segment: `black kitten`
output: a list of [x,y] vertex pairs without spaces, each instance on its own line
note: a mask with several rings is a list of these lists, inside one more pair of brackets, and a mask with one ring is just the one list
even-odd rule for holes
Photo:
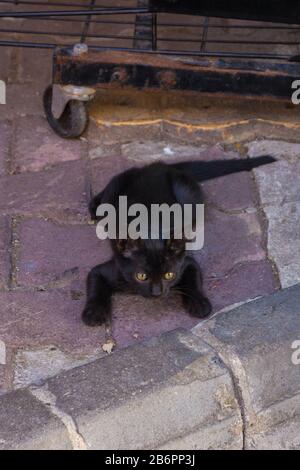
[[[113,252],[113,258],[109,261],[93,268],[90,272],[87,279],[87,300],[82,316],[84,322],[91,326],[99,325],[108,320],[111,314],[111,302],[113,293],[117,291],[133,291],[145,297],[167,295],[173,292],[181,294],[183,304],[187,312],[196,317],[203,318],[209,315],[211,311],[211,306],[202,289],[202,280],[200,268],[192,257],[187,255],[185,248],[185,240],[171,239],[141,239],[111,240]],[[92,219],[97,220],[96,211],[100,204],[107,203],[114,205],[118,209],[119,196],[127,196],[129,204],[138,203],[143,204],[149,209],[152,204],[160,204],[165,203],[170,206],[175,203],[196,205],[204,202],[198,182],[241,171],[249,171],[258,166],[274,162],[274,158],[267,156],[263,156],[251,159],[203,162],[198,161],[177,163],[169,165],[161,162],[156,163],[140,168],[132,168],[113,178],[103,191],[92,199],[89,208]]]

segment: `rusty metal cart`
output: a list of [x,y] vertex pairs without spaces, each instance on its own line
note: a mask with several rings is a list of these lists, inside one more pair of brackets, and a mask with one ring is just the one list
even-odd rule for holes
[[87,102],[92,99],[97,88],[122,87],[155,90],[160,89],[197,92],[216,95],[239,95],[252,98],[291,100],[293,81],[300,79],[300,1],[285,1],[283,7],[281,1],[263,0],[254,0],[250,2],[210,0],[125,0],[114,1],[82,0],[7,0],[0,2],[0,46],[10,46],[53,49],[53,80],[44,93],[44,109],[49,123],[56,133],[65,138],[79,137],[84,131],[88,122]]

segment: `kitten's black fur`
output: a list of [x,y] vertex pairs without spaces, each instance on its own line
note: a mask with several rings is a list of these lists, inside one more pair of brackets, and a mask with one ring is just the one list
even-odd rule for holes
[[[202,289],[202,280],[200,268],[193,258],[185,253],[185,240],[170,239],[169,240],[160,239],[136,240],[111,240],[113,255],[111,260],[92,269],[87,277],[87,300],[82,316],[84,322],[91,326],[99,325],[108,320],[111,314],[111,302],[113,293],[117,291],[130,291],[138,293],[145,297],[165,295],[175,291],[181,295],[183,304],[187,312],[194,316],[201,318],[208,316],[211,311],[211,306]],[[169,165],[162,162],[155,163],[141,168],[132,168],[114,177],[102,192],[93,198],[90,203],[89,208],[92,219],[97,220],[96,211],[98,206],[103,203],[109,203],[118,208],[118,199],[120,195],[126,195],[128,199],[128,205],[135,203],[144,204],[148,209],[152,203],[161,204],[166,202],[169,206],[174,203],[187,204],[198,204],[203,203],[203,197],[198,182],[242,171],[248,171],[259,166],[274,162],[275,158],[268,156],[262,156],[257,158],[247,159],[203,162],[197,161],[177,163]],[[138,281],[134,275],[138,272],[146,273],[148,277],[146,281]],[[170,272],[176,274],[175,280],[164,280],[164,274]]]

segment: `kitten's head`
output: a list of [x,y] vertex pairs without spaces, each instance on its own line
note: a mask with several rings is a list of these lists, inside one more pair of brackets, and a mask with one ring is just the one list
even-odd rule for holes
[[185,254],[185,240],[140,240],[132,240],[119,240],[115,246],[118,251],[120,268],[124,278],[133,287],[136,292],[145,297],[167,295],[172,287],[177,283],[180,277]]

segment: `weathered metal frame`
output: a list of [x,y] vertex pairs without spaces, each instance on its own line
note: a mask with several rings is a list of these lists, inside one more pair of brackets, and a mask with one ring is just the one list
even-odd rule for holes
[[[66,21],[72,20],[83,23],[79,44],[60,47],[53,43],[6,40],[1,40],[0,45],[46,48],[54,48],[53,66],[52,101],[51,111],[53,119],[59,119],[70,100],[88,101],[93,98],[95,88],[133,88],[152,91],[163,90],[199,92],[216,96],[240,96],[247,98],[273,99],[290,101],[293,88],[292,83],[300,78],[300,56],[297,51],[290,54],[276,51],[264,52],[236,50],[228,53],[222,50],[214,52],[205,47],[212,43],[221,42],[207,39],[208,28],[218,28],[210,23],[210,17],[264,21],[288,24],[287,29],[295,29],[294,25],[300,25],[300,0],[296,1],[286,0],[283,10],[281,0],[253,0],[246,4],[236,0],[229,0],[225,2],[218,0],[143,0],[137,0],[134,8],[97,7],[96,0],[91,0],[83,9],[67,10],[8,12],[0,12],[0,17],[43,19]],[[204,16],[202,32],[199,36],[199,50],[180,50],[179,45],[174,51],[172,44],[167,50],[161,46],[161,41],[185,41],[185,38],[161,39],[159,32],[160,22],[156,19],[161,12]],[[133,37],[127,38],[132,40],[132,47],[112,47],[87,46],[91,18],[95,16],[98,24],[102,16],[109,15],[111,19],[115,14],[125,16],[129,13],[135,15]],[[89,36],[91,37],[120,39],[115,32],[110,36]],[[286,29],[282,24],[273,24],[268,28]],[[228,41],[230,43],[242,44],[246,41]],[[74,40],[75,33],[66,33]],[[278,41],[282,46],[291,42]],[[37,34],[29,29],[25,34]],[[264,42],[269,46],[278,42]],[[300,46],[297,39],[292,45]],[[39,33],[49,35],[48,30]],[[258,44],[254,41],[248,44]]]
[[[263,56],[265,60],[259,61],[257,53],[252,59],[250,54],[243,59],[233,53],[224,54],[222,58],[217,54],[214,58],[212,53],[205,53],[205,39],[209,18],[205,17],[206,27],[203,31],[200,53],[197,57],[194,52],[166,51],[156,51],[156,43],[157,13],[170,11],[181,14],[212,15],[223,17],[255,19],[264,19],[283,22],[279,1],[266,0],[260,3],[262,18],[257,17],[254,0],[246,9],[240,7],[240,2],[233,0],[225,3],[218,0],[168,0],[137,0],[137,10],[136,17],[133,48],[129,50],[92,50],[75,58],[71,48],[56,48],[54,55],[53,84],[109,88],[128,87],[153,91],[161,89],[196,92],[221,96],[228,95],[239,95],[249,98],[257,97],[271,99],[290,100],[292,92],[292,84],[300,75],[300,64],[294,56],[295,63],[272,61],[272,54]],[[299,4],[299,13],[286,12],[286,22],[300,23],[300,1]],[[271,14],[269,8],[272,2],[273,8]]]
[[99,51],[90,51],[80,56],[74,56],[71,49],[59,48],[55,50],[54,59],[53,84],[109,88],[126,87],[136,88],[142,90],[171,90],[199,92],[216,95],[241,95],[249,98],[254,97],[289,100],[292,92],[292,82],[300,77],[300,64],[283,64],[265,62],[198,58],[198,59],[171,57],[158,54],[147,54],[139,52]]

